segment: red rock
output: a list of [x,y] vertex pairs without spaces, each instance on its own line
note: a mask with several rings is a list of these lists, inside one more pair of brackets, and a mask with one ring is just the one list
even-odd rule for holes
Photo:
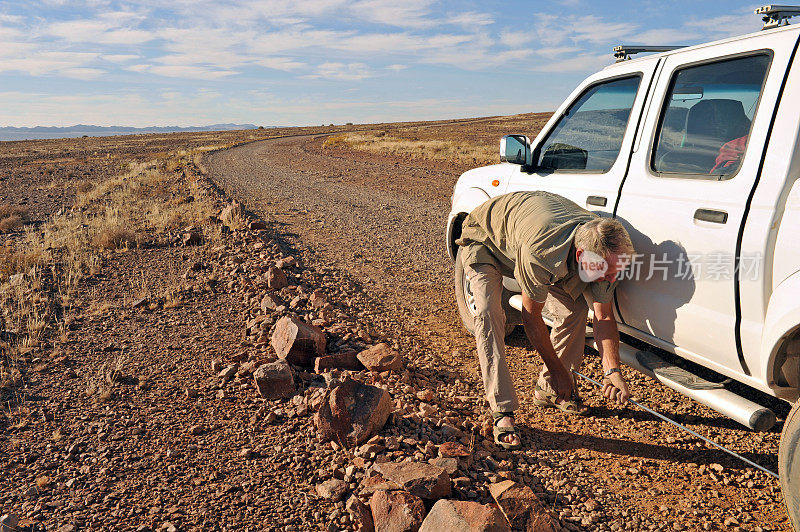
[[357,351],[344,351],[331,355],[319,357],[315,359],[315,373],[321,373],[331,369],[339,369],[357,371],[363,368],[357,357]]
[[219,217],[223,224],[227,226],[231,229],[237,229],[243,226],[244,218],[244,210],[239,202],[234,201],[222,210]]
[[449,475],[453,475],[457,472],[459,464],[458,459],[449,457],[439,457],[429,460],[429,463],[433,465],[441,468],[445,470]]
[[266,294],[262,299],[260,303],[260,307],[262,311],[266,314],[268,314],[276,309],[280,306],[283,305],[283,301],[278,297],[272,294]]
[[202,233],[196,230],[192,230],[184,233],[181,238],[182,244],[185,246],[195,246],[200,245],[203,241],[203,237]]
[[228,382],[235,376],[238,369],[238,364],[233,364],[220,371],[218,375],[219,380],[222,385],[226,384]]
[[317,494],[321,497],[335,502],[342,499],[347,490],[347,484],[342,480],[334,478],[326,481],[316,487]]
[[315,290],[309,298],[309,302],[314,310],[322,308],[327,302],[327,298],[325,294],[320,290]]
[[369,501],[372,514],[375,532],[417,532],[424,520],[426,511],[423,500],[405,491],[391,491],[379,490],[374,493]]
[[255,384],[261,396],[266,399],[277,399],[291,397],[295,392],[295,388],[293,372],[287,361],[281,360],[274,362],[262,365],[257,368],[253,374]]
[[332,390],[328,389],[313,420],[323,441],[332,440],[338,444],[349,447],[353,447],[367,440],[384,426],[392,409],[392,403],[389,393],[384,389],[360,383],[348,377],[343,383]]
[[396,484],[401,488],[420,498],[434,500],[447,497],[451,494],[450,477],[444,469],[427,463],[411,462],[396,463],[392,462],[376,463],[373,469],[387,480]]
[[312,366],[316,357],[325,355],[326,341],[324,332],[319,328],[294,317],[285,316],[279,320],[272,335],[271,344],[277,355],[292,364],[304,366]]
[[346,508],[352,519],[356,530],[363,532],[375,532],[372,516],[370,510],[357,496],[351,495],[346,504]]
[[379,372],[394,370],[399,370],[402,366],[402,357],[397,351],[392,349],[388,344],[380,343],[364,350],[358,354],[358,358],[365,367],[369,370]]
[[528,532],[555,532],[561,529],[544,507],[530,487],[512,481],[512,479],[489,485],[490,492],[508,521],[511,527]]
[[269,269],[266,274],[267,286],[271,289],[275,290],[279,290],[287,286],[288,286],[288,280],[284,272],[278,267],[273,265]]
[[455,442],[445,442],[439,446],[439,456],[444,457],[449,457],[460,458],[469,457],[472,455],[467,448],[463,445],[459,443]]
[[511,530],[501,512],[495,507],[470,501],[439,500],[434,505],[420,527],[419,532],[438,532],[453,531],[476,532],[510,532]]

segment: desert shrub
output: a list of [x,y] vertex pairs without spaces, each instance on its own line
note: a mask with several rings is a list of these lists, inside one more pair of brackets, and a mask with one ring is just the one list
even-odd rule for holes
[[82,181],[77,185],[76,189],[79,194],[85,194],[89,192],[94,188],[94,184],[92,182],[86,181]]
[[91,242],[92,247],[99,249],[110,249],[131,248],[137,246],[137,235],[133,232],[120,226],[113,227],[105,227],[101,229],[92,237]]
[[25,222],[27,218],[27,211],[24,207],[4,204],[5,205],[0,205],[0,233],[10,232],[20,228]]
[[33,266],[40,264],[44,258],[41,251],[35,249],[23,251],[19,251],[9,246],[0,246],[0,278],[6,278],[17,273],[26,272]]
[[323,147],[326,148],[332,147],[343,144],[348,144],[348,136],[343,134],[339,135],[334,135],[327,138],[323,143]]

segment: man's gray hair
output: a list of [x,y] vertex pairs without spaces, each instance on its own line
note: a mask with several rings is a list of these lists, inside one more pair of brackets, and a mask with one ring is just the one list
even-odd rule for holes
[[618,220],[610,218],[597,218],[579,226],[575,234],[574,241],[576,248],[580,248],[586,251],[590,251],[604,258],[611,254],[624,255],[634,255],[634,248],[630,236],[624,227]]

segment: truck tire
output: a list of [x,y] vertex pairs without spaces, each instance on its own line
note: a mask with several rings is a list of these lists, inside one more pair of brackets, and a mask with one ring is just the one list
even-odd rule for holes
[[[456,254],[455,267],[455,292],[459,314],[465,327],[470,334],[474,336],[474,325],[475,307],[468,277],[466,276],[462,261],[462,249],[460,246]],[[515,316],[509,310],[515,309],[506,309],[506,324],[504,333],[506,337],[512,333],[518,324],[518,319],[514,319]],[[508,307],[507,302],[511,294],[508,290],[503,289],[503,296],[504,308]]]
[[778,456],[780,481],[785,504],[791,523],[796,531],[800,531],[800,399],[794,406],[785,421],[783,430],[781,435]]

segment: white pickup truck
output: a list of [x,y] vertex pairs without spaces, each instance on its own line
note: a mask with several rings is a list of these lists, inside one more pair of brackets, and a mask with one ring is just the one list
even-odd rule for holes
[[[637,254],[615,292],[615,312],[622,338],[621,355],[624,363],[756,430],[769,430],[777,420],[773,411],[745,396],[750,388],[795,404],[784,423],[779,452],[779,470],[784,496],[794,528],[800,530],[800,238],[800,61],[797,57],[800,27],[787,25],[786,19],[800,10],[770,5],[758,11],[765,15],[765,31],[700,45],[678,48],[632,60],[627,56],[654,48],[615,48],[619,61],[584,80],[562,104],[532,143],[525,135],[508,135],[501,139],[500,164],[470,170],[457,179],[446,231],[447,251],[455,262],[457,304],[466,327],[472,329],[472,303],[469,282],[462,270],[456,243],[465,215],[489,198],[514,191],[541,190],[557,193],[598,214],[618,218],[629,229]],[[510,323],[518,323],[521,299],[515,279],[504,279]],[[731,379],[746,386],[730,386]]]

